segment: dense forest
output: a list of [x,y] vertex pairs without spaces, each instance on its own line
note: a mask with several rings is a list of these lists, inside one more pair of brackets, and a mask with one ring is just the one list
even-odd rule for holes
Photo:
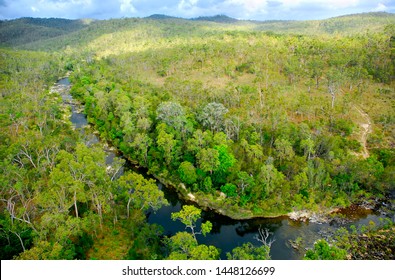
[[[395,191],[395,86],[395,15],[383,13],[372,13],[315,21],[282,21],[266,22],[240,21],[224,16],[188,20],[157,15],[142,19],[129,18],[100,21],[27,18],[0,22],[0,99],[0,183],[1,259],[219,259],[220,250],[212,245],[199,244],[196,236],[212,231],[212,222],[198,223],[202,209],[209,209],[235,219],[247,219],[255,217],[274,217],[302,212],[327,214],[356,204],[373,205],[381,200],[390,205]],[[142,168],[166,185],[175,189],[184,200],[192,202],[170,216],[186,225],[185,231],[166,237],[161,227],[146,222],[146,211],[158,211],[168,203],[155,181],[133,171],[117,174],[126,161],[119,158],[112,166],[107,166],[101,145],[87,145],[69,120],[70,108],[62,101],[61,93],[51,90],[52,83],[67,75],[72,85],[70,94],[82,104],[91,127],[105,143],[110,143],[129,161]],[[305,255],[305,259],[365,259],[394,257],[394,224],[389,220],[384,223],[350,231],[342,229],[329,240],[320,240]],[[260,230],[257,239],[261,246],[246,243],[226,253],[227,259],[269,259],[271,243],[268,231]]]

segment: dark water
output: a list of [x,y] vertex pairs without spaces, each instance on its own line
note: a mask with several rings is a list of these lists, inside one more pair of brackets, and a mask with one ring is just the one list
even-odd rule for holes
[[71,106],[71,110],[72,114],[70,118],[71,121],[75,128],[81,128],[87,125],[88,125],[87,119],[85,115],[81,112],[79,110],[76,103],[75,104],[72,97],[69,93],[69,90],[71,85],[69,80],[68,78],[64,78],[60,80],[59,79],[58,84],[60,89],[64,89],[61,94],[63,102],[68,104]]
[[[341,226],[349,227],[352,225],[359,226],[368,224],[372,221],[378,224],[381,218],[385,218],[386,214],[374,213],[372,211],[358,208],[351,208],[343,213],[350,220],[347,224],[329,223],[318,223],[294,221],[284,217],[268,219],[235,220],[210,212],[203,211],[201,223],[207,220],[212,221],[213,227],[212,232],[205,237],[198,235],[198,241],[207,245],[213,245],[221,250],[221,258],[225,260],[227,252],[231,252],[232,249],[245,243],[250,242],[256,245],[261,245],[255,238],[259,228],[268,229],[271,234],[270,238],[275,240],[272,244],[270,254],[273,260],[280,260],[301,259],[304,254],[304,249],[312,246],[315,240],[327,237]],[[171,220],[171,213],[179,211],[185,202],[181,201],[173,190],[168,189],[158,182],[158,187],[163,190],[170,205],[162,208],[155,213],[151,212],[147,214],[149,223],[155,223],[163,226],[165,235],[171,235],[185,230],[185,226],[181,222]],[[58,81],[55,87],[59,87],[64,103],[71,106],[72,114],[70,119],[75,128],[80,130],[88,145],[100,142],[97,136],[85,129],[88,124],[86,117],[81,111],[81,106],[74,102],[69,92],[70,83],[67,77]],[[106,163],[111,166],[113,159],[120,156],[110,149],[105,149],[107,156]],[[296,240],[298,238],[302,238],[303,242],[300,250],[295,250],[291,245],[290,241]],[[125,169],[130,168],[126,163]]]
[[[198,235],[198,241],[207,245],[213,245],[221,249],[221,258],[226,259],[226,253],[246,242],[250,242],[256,245],[261,245],[255,238],[259,228],[268,229],[272,234],[270,238],[275,240],[272,244],[270,254],[273,260],[284,260],[299,259],[303,258],[306,247],[312,247],[315,240],[329,236],[342,225],[331,223],[318,223],[295,221],[285,217],[275,218],[263,218],[247,220],[234,220],[227,217],[210,212],[203,212],[203,217],[202,222],[208,220],[212,222],[213,226],[212,232],[205,237]],[[180,221],[171,221],[171,213],[179,211],[184,203],[179,201],[176,194],[164,188],[164,192],[171,205],[160,209],[157,213],[150,213],[147,220],[151,223],[156,223],[162,225],[165,230],[165,234],[173,234],[179,231],[185,230],[185,226]],[[385,215],[375,214],[370,211],[362,211],[357,208],[353,214],[352,221],[341,226],[350,227],[352,224],[358,227],[362,225],[368,225],[370,220],[378,224],[381,218],[385,218]],[[304,242],[299,250],[293,249],[290,242],[298,238],[302,238]]]

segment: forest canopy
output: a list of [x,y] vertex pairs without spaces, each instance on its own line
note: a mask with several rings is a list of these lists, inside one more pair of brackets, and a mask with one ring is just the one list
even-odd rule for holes
[[[286,215],[294,211],[325,212],[384,197],[395,190],[394,164],[395,100],[395,18],[393,14],[372,13],[319,21],[297,22],[261,22],[239,21],[223,17],[190,20],[164,17],[114,19],[105,21],[77,21],[54,19],[22,19],[0,22],[0,132],[0,193],[1,258],[40,259],[130,258],[137,259],[219,259],[219,248],[198,243],[196,234],[205,235],[213,229],[210,221],[197,225],[196,221],[201,218],[201,209],[192,205],[171,216],[186,225],[186,230],[166,238],[161,227],[146,222],[146,211],[157,211],[168,202],[154,180],[132,171],[117,174],[126,161],[121,160],[108,167],[101,145],[88,145],[70,121],[70,108],[64,104],[61,93],[50,90],[54,82],[67,74],[71,83],[71,95],[81,104],[91,127],[103,142],[108,142],[129,161],[147,170],[148,174],[173,187],[186,199],[191,198],[198,205],[237,219]],[[229,259],[269,259],[270,242],[257,247],[247,243],[226,254]],[[321,240],[306,258],[318,258],[332,250],[337,257],[345,257],[347,248],[338,249]],[[116,242],[116,238],[125,242],[110,257],[105,242]]]

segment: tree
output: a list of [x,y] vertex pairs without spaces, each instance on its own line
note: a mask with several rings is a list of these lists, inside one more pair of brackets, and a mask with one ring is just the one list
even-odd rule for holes
[[261,183],[263,187],[262,192],[267,192],[265,193],[270,194],[274,192],[276,188],[280,188],[283,187],[284,183],[284,178],[285,178],[284,174],[277,170],[273,163],[267,162],[266,164],[262,166],[259,175],[258,173],[258,178]]
[[133,143],[131,143],[131,147],[133,147],[138,160],[144,164],[146,166],[148,166],[148,150],[152,143],[152,139],[145,133],[137,133],[134,139]]
[[308,63],[308,67],[310,74],[311,78],[314,79],[317,90],[319,86],[319,81],[322,76],[323,73],[324,63],[321,57],[312,57],[311,61]]
[[237,179],[237,184],[241,191],[241,194],[244,195],[247,188],[248,187],[252,187],[255,185],[254,178],[244,171],[240,171],[237,173],[238,181]]
[[206,149],[202,149],[198,152],[197,157],[198,163],[201,169],[205,172],[210,172],[211,175],[220,165],[219,154],[219,153],[217,149],[208,148]]
[[307,139],[302,140],[300,144],[301,147],[304,151],[304,153],[308,160],[310,160],[314,154],[315,152],[314,147],[315,149],[315,144],[313,140],[311,138],[307,138]]
[[224,117],[228,110],[224,105],[220,103],[213,102],[206,105],[199,116],[199,119],[205,127],[209,128],[212,132],[216,132],[220,131],[223,128],[224,124]]
[[58,208],[60,212],[68,212],[70,207],[74,206],[74,216],[79,217],[78,203],[86,203],[90,200],[90,205],[93,210],[97,212],[102,220],[103,209],[108,208],[108,201],[110,198],[110,179],[106,172],[105,155],[101,149],[97,148],[89,148],[82,144],[77,144],[74,154],[69,153],[63,150],[58,153],[57,157],[58,163],[50,174],[49,188],[42,191],[41,201],[45,207],[53,209]]
[[172,236],[169,240],[169,247],[171,252],[168,258],[168,259],[179,260],[184,260],[188,259],[188,257],[193,248],[197,246],[198,244],[196,238],[189,233],[185,232],[179,232]]
[[172,260],[218,260],[220,256],[220,250],[213,246],[209,246],[202,244],[200,246],[190,233],[184,232],[179,232],[168,240],[168,246],[170,250],[170,253],[167,259]]
[[190,185],[194,184],[197,180],[197,177],[196,170],[192,163],[188,162],[189,161],[186,161],[182,162],[178,169],[178,172],[181,180],[187,184]]
[[162,121],[168,125],[169,126],[174,128],[174,129],[179,131],[183,129],[185,125],[186,121],[185,113],[183,108],[179,103],[167,101],[168,102],[164,102],[160,103],[156,111],[157,115],[157,119]]
[[202,149],[210,145],[212,141],[213,136],[211,131],[206,131],[202,132],[199,128],[193,133],[192,137],[187,140],[187,150],[192,152],[196,154]]
[[339,248],[334,245],[329,245],[327,241],[326,241],[322,239],[316,242],[313,249],[308,249],[304,257],[305,260],[345,260],[347,257],[347,251]]
[[214,180],[216,184],[221,184],[226,183],[226,178],[229,173],[229,170],[233,167],[236,162],[236,160],[232,153],[228,151],[228,146],[223,144],[222,145],[216,146],[213,148],[218,151],[218,158],[219,162],[218,167],[213,170],[215,170],[214,175]]
[[127,200],[127,215],[129,218],[130,208],[132,204],[133,208],[145,211],[151,208],[152,210],[156,211],[163,206],[168,205],[167,201],[164,197],[164,193],[160,190],[156,184],[155,180],[151,179],[146,179],[140,174],[133,172],[126,172],[115,182],[117,187],[119,187],[121,191]]
[[269,238],[271,234],[266,227],[266,229],[262,229],[261,226],[258,230],[258,232],[255,236],[254,239],[255,239],[261,243],[262,243],[262,245],[270,249],[269,250],[270,252],[271,245],[275,242],[275,238],[269,239]]
[[338,89],[341,83],[341,78],[342,80],[343,73],[340,72],[339,69],[333,67],[328,71],[327,75],[328,87],[328,91],[331,96],[331,107],[333,110],[335,103],[335,101]]
[[282,161],[288,159],[290,162],[295,155],[295,153],[290,142],[288,140],[279,138],[277,139],[276,139],[274,144],[276,152],[277,152],[277,156],[280,160],[280,166],[282,162]]
[[72,256],[66,254],[67,250],[65,253],[64,247],[57,242],[52,243],[52,242],[47,241],[43,240],[36,243],[35,246],[19,255],[17,259],[24,260],[59,260],[72,259]]
[[156,224],[150,224],[145,222],[145,215],[142,220],[139,224],[135,224],[136,220],[130,221],[132,230],[133,240],[132,245],[128,251],[127,259],[138,260],[152,260],[156,259],[161,256],[161,252],[163,247],[162,240],[163,232],[163,228]]
[[266,246],[261,246],[255,247],[252,243],[248,242],[246,243],[245,243],[241,246],[234,248],[230,254],[229,251],[226,255],[228,260],[270,260],[270,256],[269,253],[270,249]]
[[173,158],[173,152],[176,145],[176,140],[174,139],[174,135],[165,131],[165,125],[159,125],[157,128],[159,132],[158,133],[157,141],[156,141],[159,148],[162,152],[167,166],[169,166]]
[[223,193],[228,197],[236,197],[237,195],[237,189],[236,185],[229,183],[226,184],[220,188]]
[[261,163],[261,161],[263,157],[263,150],[261,145],[257,144],[252,144],[251,146],[247,140],[243,139],[241,139],[240,145],[243,149],[243,153],[244,159],[239,161],[245,165],[244,170],[253,173],[258,169]]
[[201,229],[200,231],[196,231],[196,224],[197,220],[201,218],[201,209],[194,207],[196,206],[190,205],[184,205],[181,211],[177,212],[171,214],[171,218],[174,220],[179,220],[184,224],[187,226],[185,227],[190,229],[193,237],[196,241],[196,236],[197,234],[201,234],[204,236],[211,231],[212,227],[212,225],[210,221],[205,221],[207,222],[201,224]]
[[190,259],[195,260],[219,260],[220,258],[220,250],[214,246],[210,245],[209,246],[202,244],[195,247],[194,247],[190,253]]

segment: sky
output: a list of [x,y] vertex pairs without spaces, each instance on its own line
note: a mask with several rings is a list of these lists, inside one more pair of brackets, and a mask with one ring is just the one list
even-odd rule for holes
[[0,0],[0,19],[13,19],[23,17],[60,18],[77,19],[82,18],[105,19],[127,17],[144,17],[154,14],[164,14],[172,16],[187,18],[193,18],[201,16],[225,15],[239,19],[264,20],[304,20],[323,19],[342,15],[377,11],[395,13],[395,0]]

